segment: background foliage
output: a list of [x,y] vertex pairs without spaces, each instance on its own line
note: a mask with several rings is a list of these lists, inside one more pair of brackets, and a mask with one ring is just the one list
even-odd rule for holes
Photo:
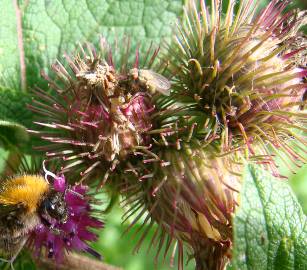
[[[181,17],[185,0],[99,0],[0,0],[0,86],[0,141],[2,148],[0,155],[2,169],[5,160],[17,149],[30,154],[32,141],[24,130],[31,127],[34,115],[26,109],[26,104],[30,102],[29,90],[36,85],[46,89],[47,87],[40,75],[41,69],[48,73],[50,65],[57,59],[61,59],[64,52],[71,52],[78,46],[78,42],[97,42],[100,35],[106,37],[108,41],[120,40],[123,35],[130,36],[134,47],[141,46],[141,51],[152,43],[157,44],[169,39],[176,20]],[[267,179],[254,173],[254,168],[248,169],[242,200],[244,206],[240,209],[236,218],[236,246],[234,264],[241,269],[300,269],[299,262],[306,266],[306,250],[304,254],[306,243],[306,218],[289,188],[288,183],[290,183],[305,214],[307,213],[307,166],[298,171],[296,175],[292,175],[283,167],[283,174],[290,176],[290,181],[283,183],[277,183],[273,180],[269,182],[258,182],[260,178]],[[95,246],[104,256],[106,262],[123,267],[128,270],[154,269],[153,252],[146,256],[146,242],[139,255],[133,257],[132,252],[135,241],[131,234],[121,236],[127,225],[121,226],[122,211],[117,206],[106,218],[106,228],[101,232],[99,241]],[[305,1],[295,1],[291,7],[307,8]],[[29,262],[24,260],[15,269],[30,269]],[[290,221],[282,223],[277,229],[273,219]],[[261,211],[250,215],[255,204],[259,206]],[[157,269],[169,269],[167,260],[165,265],[158,264]],[[292,206],[295,217],[287,216],[287,212]],[[193,262],[190,262],[185,269],[193,269]],[[280,191],[272,197],[267,195],[276,191]],[[270,1],[264,0],[260,3],[264,6]],[[126,45],[118,42],[117,47]],[[254,239],[255,234],[261,237]],[[271,202],[270,209],[266,206]],[[276,216],[272,215],[276,211]],[[254,248],[258,246],[260,250]]]

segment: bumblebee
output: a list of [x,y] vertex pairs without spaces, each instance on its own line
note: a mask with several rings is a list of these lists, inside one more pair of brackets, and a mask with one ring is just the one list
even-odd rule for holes
[[46,225],[52,230],[51,220],[55,220],[61,223],[65,223],[68,217],[68,213],[67,206],[65,201],[64,194],[53,189],[49,183],[47,177],[44,177],[36,175],[22,175],[0,182],[0,250],[9,258],[8,260],[2,259],[0,260],[10,263],[13,270],[13,262],[27,241],[30,233],[37,225],[42,224]]

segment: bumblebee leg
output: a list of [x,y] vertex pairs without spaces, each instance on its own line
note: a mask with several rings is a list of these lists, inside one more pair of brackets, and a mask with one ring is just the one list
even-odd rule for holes
[[7,260],[9,259],[4,259],[0,258],[0,261],[4,262],[8,264],[10,264],[11,270],[15,270],[14,265],[13,267],[14,262],[19,254],[23,248],[27,241],[27,238],[26,238],[21,241],[19,246],[15,253],[11,258],[11,259]]
[[1,258],[0,257],[0,262],[10,263],[9,262],[11,261],[6,259]]
[[19,247],[15,253],[10,260],[11,262],[12,263],[13,263],[21,251],[25,245],[28,239],[26,238],[24,238],[21,242]]
[[[3,262],[7,264],[10,264],[11,270],[15,270],[13,265],[11,261],[12,260],[8,260],[6,259],[0,258],[0,262]],[[4,267],[5,270],[8,269],[8,265],[5,266],[7,267]]]

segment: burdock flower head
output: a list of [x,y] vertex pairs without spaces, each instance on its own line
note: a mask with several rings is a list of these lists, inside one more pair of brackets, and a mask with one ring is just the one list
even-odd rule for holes
[[[143,213],[145,222],[151,227],[154,221],[158,224],[159,228],[150,243],[157,245],[159,255],[164,242],[166,247],[165,255],[170,248],[172,242],[177,242],[178,254],[178,265],[181,270],[183,263],[183,243],[187,243],[194,258],[198,269],[223,269],[231,257],[232,237],[232,218],[237,205],[240,187],[240,174],[243,166],[239,163],[235,164],[228,156],[215,158],[216,149],[211,146],[204,147],[198,142],[183,142],[180,149],[164,148],[157,155],[168,163],[163,168],[157,163],[146,164],[142,163],[137,164],[139,174],[147,177],[140,177],[141,183],[137,183],[132,176],[126,178],[126,184],[122,190],[131,207],[127,213],[127,218],[138,209],[141,214],[137,216],[136,221]],[[150,229],[146,228],[138,246]]]
[[[277,175],[272,157],[272,151],[277,155],[282,152],[298,165],[305,159],[290,149],[295,144],[299,147],[304,143],[304,139],[296,132],[304,129],[303,122],[306,114],[297,110],[303,102],[303,96],[307,86],[302,80],[307,74],[307,70],[299,64],[295,56],[302,55],[306,52],[306,42],[300,42],[297,38],[299,29],[307,20],[306,13],[294,11],[283,12],[290,1],[271,0],[267,7],[256,16],[254,14],[258,7],[258,1],[238,1],[230,0],[228,6],[226,14],[221,13],[223,1],[212,1],[211,10],[206,5],[204,0],[200,1],[200,11],[197,7],[196,1],[190,0],[186,10],[184,21],[178,25],[177,35],[166,56],[169,63],[168,71],[173,77],[173,99],[188,105],[187,114],[192,114],[189,110],[203,112],[208,116],[207,123],[214,123],[209,131],[206,124],[200,131],[204,138],[220,139],[222,152],[229,152],[241,148],[245,148],[248,157],[271,165]],[[294,40],[301,43],[294,48],[290,45]]]
[[47,151],[48,158],[59,157],[66,161],[61,172],[74,171],[80,172],[83,180],[96,171],[102,179],[101,184],[105,183],[111,173],[122,160],[126,161],[131,153],[142,152],[143,146],[148,147],[150,140],[148,133],[152,128],[151,116],[155,109],[153,98],[159,92],[167,91],[170,87],[169,82],[163,77],[150,70],[158,50],[152,51],[150,46],[142,62],[140,59],[138,49],[135,55],[135,61],[131,63],[129,40],[124,41],[127,46],[126,50],[120,50],[121,55],[111,50],[105,40],[101,38],[100,43],[101,47],[98,53],[91,44],[83,47],[72,57],[65,55],[69,66],[67,69],[59,62],[51,66],[57,78],[52,81],[45,73],[44,75],[54,93],[48,94],[44,91],[37,88],[34,103],[30,107],[44,118],[36,124],[50,129],[41,132],[33,131],[52,144],[41,148]]
[[62,260],[66,252],[73,251],[81,251],[86,252],[100,259],[101,255],[91,248],[87,243],[97,241],[97,236],[91,229],[98,229],[103,227],[103,223],[99,220],[92,216],[91,198],[88,194],[88,187],[80,184],[68,188],[64,175],[57,176],[49,171],[45,170],[46,178],[51,175],[53,179],[53,189],[58,192],[63,193],[67,208],[68,216],[66,222],[58,222],[56,219],[48,220],[48,224],[40,223],[33,231],[30,237],[30,245],[34,248],[34,253],[37,257],[42,254],[46,254],[48,258],[54,258],[58,263]]

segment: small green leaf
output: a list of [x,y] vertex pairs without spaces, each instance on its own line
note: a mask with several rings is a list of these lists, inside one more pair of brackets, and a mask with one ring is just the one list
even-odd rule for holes
[[0,146],[5,148],[6,150],[10,150],[15,147],[23,151],[27,149],[31,149],[30,140],[29,135],[26,129],[31,127],[33,124],[33,113],[27,109],[27,104],[30,103],[31,99],[30,95],[24,92],[0,87]]
[[24,92],[11,89],[7,88],[0,88],[0,119],[13,122],[20,124],[29,128],[32,126],[33,118],[33,113],[27,108],[27,104],[31,103],[31,99],[30,95]]
[[255,167],[248,166],[246,172],[241,194],[241,206],[238,210],[234,220],[234,242],[233,263],[236,269],[279,270],[300,270],[307,269],[307,242],[306,217],[287,183],[273,177],[267,172]]
[[8,121],[0,120],[0,146],[4,147],[6,149],[10,149],[13,147],[19,147],[17,148],[24,146],[29,140],[29,135],[25,127],[19,124],[12,122]]

